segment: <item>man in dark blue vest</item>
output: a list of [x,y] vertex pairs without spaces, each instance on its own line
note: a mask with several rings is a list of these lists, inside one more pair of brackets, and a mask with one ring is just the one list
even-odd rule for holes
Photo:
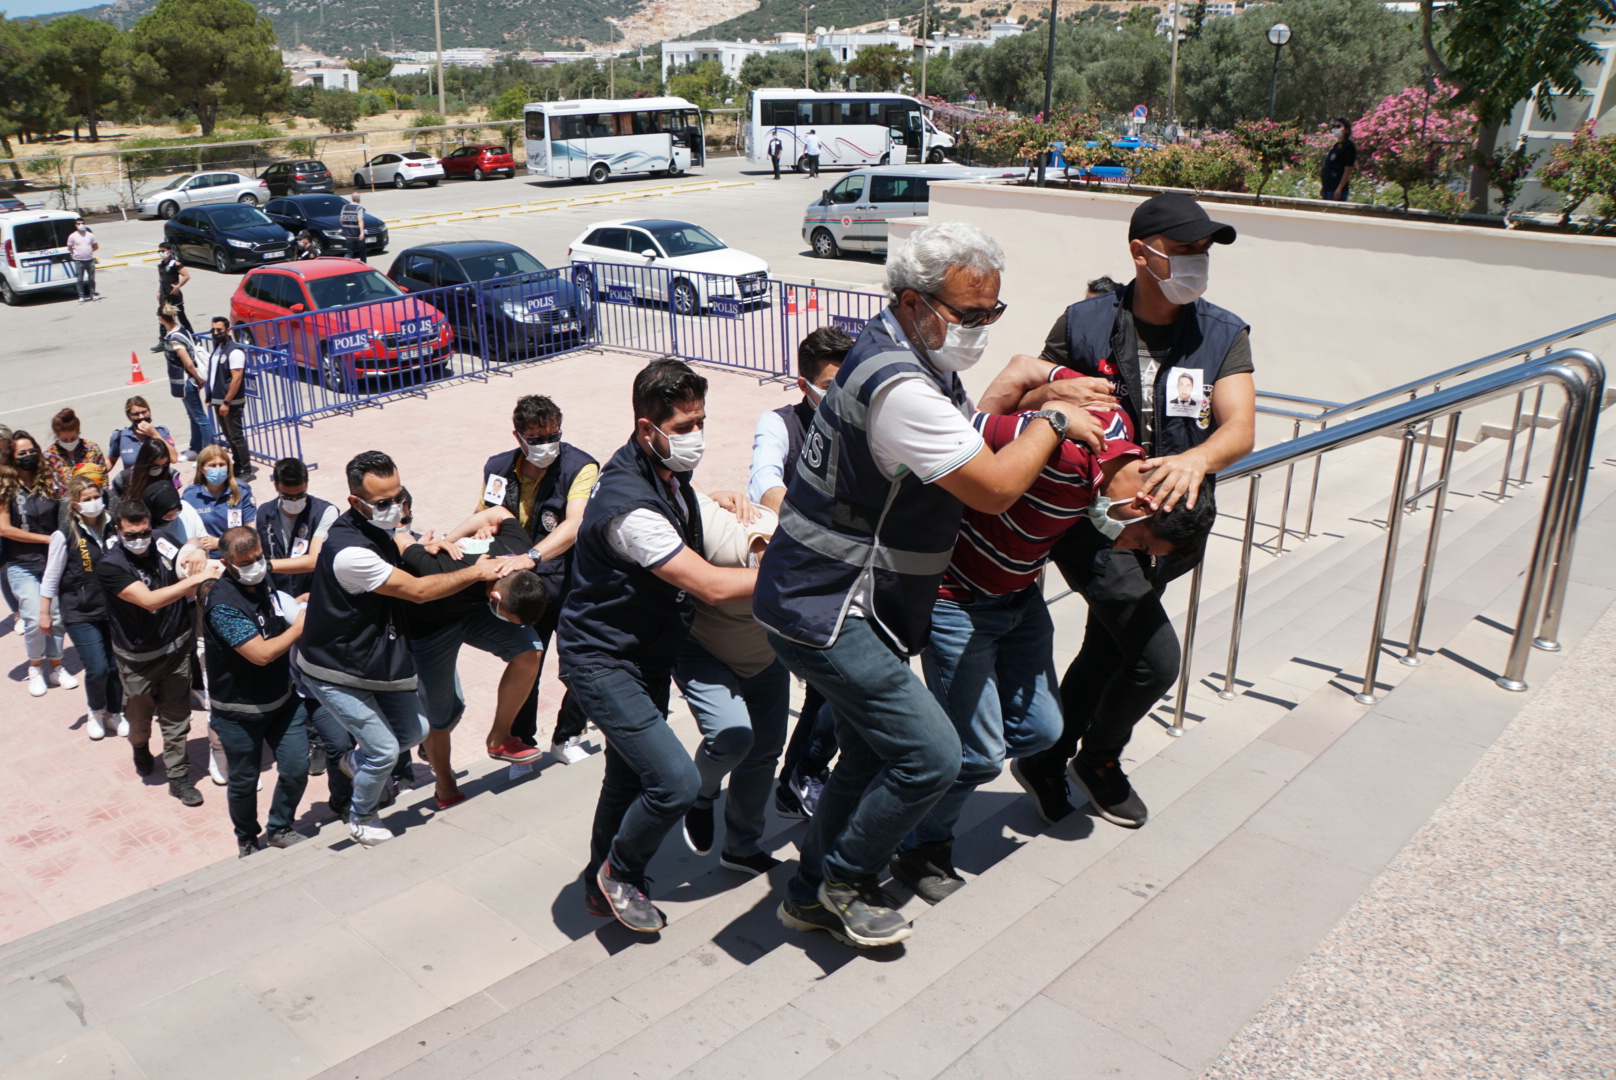
[[[841,328],[827,325],[811,332],[799,343],[797,387],[803,395],[800,402],[761,414],[755,430],[747,498],[778,513],[796,466],[812,416],[855,341]],[[811,817],[828,775],[828,765],[836,751],[833,717],[818,692],[809,686],[781,765],[776,792],[776,811],[785,818]]]
[[308,494],[308,468],[300,459],[288,457],[276,461],[271,474],[276,498],[260,505],[255,524],[269,567],[274,588],[295,598],[301,598],[307,594],[319,553],[338,515],[338,509],[330,503]]
[[203,598],[203,639],[212,726],[223,745],[229,769],[228,804],[241,858],[257,850],[260,831],[256,793],[264,744],[268,743],[276,759],[277,781],[267,823],[266,845],[283,849],[301,838],[293,831],[298,806],[307,784],[309,764],[308,733],[291,677],[289,653],[305,626],[302,613],[289,621],[277,606],[266,559],[257,533],[250,527],[229,528],[219,539],[218,548],[225,571]]
[[[1039,358],[1016,357],[1003,385],[990,387],[981,404],[984,411],[1007,412],[1061,399],[1078,405],[1115,402],[1127,410],[1147,456],[1145,493],[1163,510],[1185,501],[1193,507],[1215,473],[1247,455],[1254,443],[1255,394],[1248,326],[1234,314],[1201,298],[1207,284],[1211,245],[1233,243],[1236,229],[1210,220],[1197,201],[1169,193],[1142,202],[1131,217],[1128,241],[1137,276],[1125,289],[1075,303],[1057,321]],[[1119,765],[1134,726],[1175,682],[1180,662],[1180,642],[1159,599],[1168,581],[1194,568],[1201,550],[1156,559],[1136,550],[1119,550],[1088,521],[1072,527],[1051,554],[1069,585],[1088,600],[1088,620],[1083,645],[1061,681],[1064,732],[1053,748],[1018,761],[1015,774],[1048,822],[1069,815],[1068,777],[1104,819],[1131,829],[1144,825],[1149,812]],[[1045,379],[1045,386],[1025,395],[1020,384],[1030,378]],[[1186,377],[1190,394],[1177,392]]]
[[700,779],[690,753],[666,722],[673,666],[692,624],[696,600],[715,605],[748,599],[757,577],[754,569],[716,567],[705,560],[701,519],[690,476],[703,454],[707,381],[681,361],[657,359],[637,374],[633,386],[634,432],[602,470],[578,532],[572,582],[556,632],[562,679],[607,738],[604,778],[594,821],[585,902],[592,914],[615,917],[632,930],[655,934],[667,921],[645,892],[645,868],[668,832],[679,825],[699,794]]
[[961,744],[951,720],[911,669],[909,659],[926,645],[937,588],[950,559],[964,506],[1000,514],[1029,488],[1068,430],[1100,448],[1099,423],[1085,413],[1048,409],[998,453],[984,446],[958,372],[975,364],[985,351],[988,328],[1005,310],[997,295],[1005,258],[999,245],[974,225],[947,221],[922,229],[888,258],[889,308],[866,326],[815,415],[759,575],[753,610],[781,661],[821,693],[834,711],[840,755],[802,844],[800,868],[778,913],[783,924],[801,930],[823,929],[860,948],[896,943],[912,930],[877,883],[895,849],[952,784],[962,764]]
[[[536,628],[542,650],[548,651],[570,583],[572,550],[591,490],[600,472],[595,458],[562,439],[562,410],[547,396],[529,395],[520,398],[513,412],[513,432],[518,448],[490,456],[483,469],[480,510],[501,505],[512,514],[531,540],[527,552],[546,588],[547,608]],[[580,743],[588,718],[570,693],[563,695],[550,745],[550,757],[563,764],[572,765],[589,756]],[[537,714],[540,677],[536,677],[530,694],[517,713],[510,736],[526,747],[537,746]],[[523,758],[521,747],[505,747],[507,761]]]

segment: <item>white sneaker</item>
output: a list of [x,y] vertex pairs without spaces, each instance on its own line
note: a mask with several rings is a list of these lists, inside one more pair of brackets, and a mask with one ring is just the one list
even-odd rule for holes
[[34,697],[40,697],[45,695],[48,689],[46,679],[41,666],[37,665],[29,665],[28,687],[30,695]]
[[26,629],[20,616],[13,615],[14,625],[14,633],[18,636],[25,636]]
[[100,710],[91,710],[88,715],[87,728],[88,737],[92,740],[101,740],[106,736],[105,713]]
[[552,743],[548,752],[549,756],[554,760],[565,765],[576,764],[587,759],[589,752],[580,745],[580,737],[574,737],[562,743]]
[[47,677],[50,685],[69,690],[79,687],[79,680],[62,665],[58,664],[51,666]]
[[130,725],[128,719],[121,714],[117,714],[116,729],[117,736],[121,738],[128,738],[130,731]]
[[366,847],[374,846],[394,838],[394,834],[387,828],[379,824],[379,815],[374,814],[363,817],[351,816],[348,824],[349,830],[354,840]]
[[219,786],[225,786],[228,781],[228,764],[224,754],[221,750],[212,750],[209,759],[209,771],[212,781]]
[[181,453],[181,459],[188,462],[196,460],[199,452],[187,449]]

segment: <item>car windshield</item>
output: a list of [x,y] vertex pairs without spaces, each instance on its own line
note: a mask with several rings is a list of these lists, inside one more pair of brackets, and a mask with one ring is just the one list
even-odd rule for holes
[[221,208],[211,213],[209,219],[216,228],[231,229],[274,224],[260,209],[242,205]]
[[311,217],[332,216],[338,215],[345,204],[345,200],[335,196],[323,196],[313,198],[303,199],[294,204],[301,207],[306,215]]
[[462,258],[459,263],[471,280],[479,281],[541,271],[545,269],[542,263],[523,250],[510,250],[483,255]]
[[314,304],[322,309],[367,302],[405,295],[395,284],[375,269],[306,281]]
[[657,226],[648,226],[647,230],[656,238],[670,258],[724,249],[725,245],[705,230],[693,224],[672,224]]

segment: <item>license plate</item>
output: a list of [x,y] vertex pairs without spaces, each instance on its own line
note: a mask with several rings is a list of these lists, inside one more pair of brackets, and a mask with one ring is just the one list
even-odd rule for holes
[[553,330],[557,332],[566,333],[576,332],[579,324],[575,321],[564,321],[553,324]]
[[423,348],[415,347],[417,348],[406,348],[398,350],[398,358],[401,360],[412,360],[420,358],[423,354]]

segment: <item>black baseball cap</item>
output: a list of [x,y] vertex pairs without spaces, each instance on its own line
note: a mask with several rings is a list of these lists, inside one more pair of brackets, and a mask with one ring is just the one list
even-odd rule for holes
[[1192,243],[1211,237],[1217,244],[1229,244],[1235,241],[1237,234],[1234,227],[1211,220],[1198,202],[1184,195],[1166,193],[1154,196],[1138,206],[1131,217],[1128,237],[1130,241],[1160,235],[1176,242]]

